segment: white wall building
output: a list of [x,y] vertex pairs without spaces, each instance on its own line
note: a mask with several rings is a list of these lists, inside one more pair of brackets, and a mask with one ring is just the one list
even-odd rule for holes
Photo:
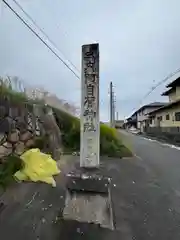
[[159,102],[154,102],[143,106],[138,110],[136,111],[137,117],[137,127],[142,133],[143,131],[143,130],[146,124],[146,120],[148,119],[148,113],[149,113],[165,105],[165,103]]

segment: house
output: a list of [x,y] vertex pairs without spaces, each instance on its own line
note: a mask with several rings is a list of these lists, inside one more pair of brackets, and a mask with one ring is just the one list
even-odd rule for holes
[[129,127],[134,127],[138,129],[142,132],[144,131],[144,128],[149,119],[148,116],[149,113],[165,105],[165,103],[163,102],[154,102],[143,106],[137,110],[137,111],[133,113],[131,117],[127,119],[126,126]]
[[173,102],[179,100],[180,98],[180,77],[178,78],[172,82],[167,85],[166,88],[170,88],[168,90],[163,93],[162,92],[162,96],[168,96],[169,98],[169,102]]
[[152,127],[169,127],[167,128],[176,127],[180,127],[180,77],[178,78],[165,87],[169,89],[163,93],[162,92],[162,96],[168,96],[169,100],[168,104],[165,105],[149,113],[149,126]]
[[137,113],[136,112],[132,114],[132,116],[126,119],[126,123],[125,124],[126,128],[134,127],[137,128]]
[[161,107],[165,105],[165,103],[163,102],[154,102],[143,106],[134,113],[135,115],[136,113],[137,123],[137,128],[142,132],[144,131],[144,127],[145,128],[149,118],[148,114],[153,111],[160,108]]

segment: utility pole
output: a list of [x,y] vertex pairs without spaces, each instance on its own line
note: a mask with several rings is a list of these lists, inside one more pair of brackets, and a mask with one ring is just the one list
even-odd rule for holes
[[110,84],[110,126],[113,127],[113,86],[111,81]]
[[110,83],[110,125],[111,127],[115,127],[115,95],[113,89],[113,85],[111,81]]
[[113,90],[112,95],[113,93],[113,98],[112,102],[113,106],[112,112],[113,116],[113,125],[112,126],[114,129],[115,125],[115,94]]
[[118,112],[116,112],[116,119],[118,122]]

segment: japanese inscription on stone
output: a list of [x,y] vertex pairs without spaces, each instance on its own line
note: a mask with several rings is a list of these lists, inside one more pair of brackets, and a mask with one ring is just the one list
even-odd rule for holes
[[95,167],[99,165],[99,44],[91,44],[82,46],[82,82],[81,105],[81,155],[80,160],[81,166],[88,167]]

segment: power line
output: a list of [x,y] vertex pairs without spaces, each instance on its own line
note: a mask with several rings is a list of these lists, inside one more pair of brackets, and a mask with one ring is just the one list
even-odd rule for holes
[[46,33],[36,22],[23,8],[20,4],[20,3],[15,0],[13,0],[14,2],[22,11],[32,22],[39,30],[47,39],[57,50],[63,54],[65,58],[67,58],[67,61],[76,69],[78,73],[80,73],[79,69],[72,63],[73,62],[69,60],[62,52],[58,47],[54,41],[50,39],[50,38]]
[[171,73],[166,77],[162,80],[157,83],[157,84],[153,86],[149,92],[147,92],[147,94],[143,97],[145,98],[151,94],[154,90],[162,84],[166,82],[169,78],[173,76],[179,72],[180,72],[180,68],[177,69],[177,70]]
[[[152,89],[148,91],[140,101],[140,105],[142,103],[144,99],[148,97],[154,90],[162,84],[164,83],[172,77],[179,72],[180,72],[180,68],[177,69],[173,72],[172,72],[163,79],[160,81],[155,85],[150,88]],[[137,108],[133,108],[133,110],[131,111],[133,111]]]
[[51,51],[65,66],[74,74],[76,78],[80,79],[80,78],[70,66],[55,52],[44,40],[40,37],[38,33],[36,33],[36,31],[31,28],[28,24],[9,4],[4,0],[2,0],[7,7],[19,18],[22,22],[36,37]]
[[[64,29],[63,29],[62,25],[57,22],[56,23],[56,27],[61,30],[61,31],[63,35],[64,33],[65,37],[69,38],[69,36],[68,32]],[[54,11],[52,12],[52,8],[51,10],[50,8],[48,12],[51,12],[51,14],[53,14],[54,17]],[[52,1],[53,4],[55,1]]]

